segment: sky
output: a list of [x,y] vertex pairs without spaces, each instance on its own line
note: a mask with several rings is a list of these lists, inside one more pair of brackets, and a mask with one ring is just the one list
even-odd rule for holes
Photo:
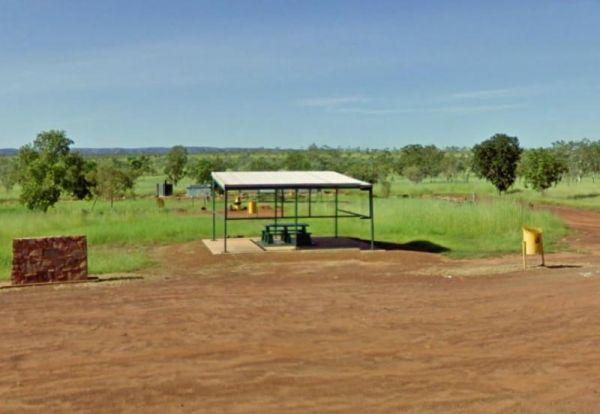
[[559,139],[600,138],[600,0],[494,1],[326,1],[243,0],[235,1],[132,0],[124,1],[0,0],[0,148],[15,148],[32,141],[41,130],[64,129],[77,147],[135,147],[185,145],[189,146],[302,148],[312,144],[346,147],[395,148],[414,143],[448,146],[470,146],[500,132],[519,137],[524,147],[546,146]]

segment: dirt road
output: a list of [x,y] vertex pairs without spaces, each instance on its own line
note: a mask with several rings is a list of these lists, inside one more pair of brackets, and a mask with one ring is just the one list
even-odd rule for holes
[[210,256],[198,242],[159,249],[156,256],[163,265],[144,281],[12,290],[0,292],[0,413],[45,412],[380,412],[593,413],[600,408],[600,246],[595,240],[600,222],[599,213],[575,213],[570,209],[560,213],[579,231],[571,237],[578,251],[550,256],[551,268],[520,272],[518,257],[471,261],[451,261],[438,255],[403,251],[351,253],[282,253],[252,256]]

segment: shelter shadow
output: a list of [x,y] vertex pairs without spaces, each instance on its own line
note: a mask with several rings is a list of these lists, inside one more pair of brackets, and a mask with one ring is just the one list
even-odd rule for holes
[[[380,241],[375,241],[375,247],[379,249],[391,251],[410,251],[432,253],[444,253],[452,251],[450,249],[441,245],[425,240],[415,240],[405,243],[399,243]],[[359,239],[363,242],[368,243],[368,240]]]

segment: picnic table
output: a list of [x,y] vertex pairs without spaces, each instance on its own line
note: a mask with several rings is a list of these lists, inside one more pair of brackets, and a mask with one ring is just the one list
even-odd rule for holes
[[311,237],[311,233],[307,232],[307,228],[309,225],[305,223],[273,223],[267,224],[262,232],[262,242],[266,244],[274,244],[276,235],[280,237],[280,241],[286,244],[294,244],[297,246],[304,246],[312,244]]

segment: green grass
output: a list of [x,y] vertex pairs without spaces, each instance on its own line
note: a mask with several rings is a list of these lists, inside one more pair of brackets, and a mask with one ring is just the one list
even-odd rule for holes
[[[580,182],[574,182],[564,181],[549,189],[543,194],[527,188],[519,180],[503,198],[529,202],[548,204],[558,204],[582,208],[600,210],[600,180],[593,181],[591,177],[586,177]],[[480,197],[498,197],[495,189],[490,183],[473,177],[467,182],[460,180],[449,182],[443,179],[427,180],[419,184],[415,184],[401,177],[392,177],[392,195],[404,195],[415,196],[461,194],[469,195],[474,194]]]
[[[393,177],[391,198],[375,200],[376,224],[376,239],[400,244],[414,241],[426,241],[449,249],[447,254],[453,257],[471,257],[495,255],[519,251],[521,226],[525,224],[542,227],[545,231],[545,239],[549,250],[555,249],[567,230],[562,222],[550,213],[522,208],[523,202],[562,204],[581,208],[600,209],[600,184],[588,178],[579,183],[562,183],[541,195],[517,183],[509,194],[498,197],[492,185],[479,179],[449,182],[441,179],[414,184],[400,177]],[[200,213],[200,201],[168,199],[166,209],[158,209],[153,198],[156,183],[163,180],[165,176],[147,176],[139,179],[135,190],[136,198],[115,202],[115,208],[111,209],[107,202],[99,201],[92,210],[92,201],[61,201],[46,214],[28,211],[17,202],[19,189],[15,188],[9,193],[0,188],[0,280],[9,276],[11,256],[11,240],[17,237],[84,234],[88,237],[90,272],[105,273],[131,271],[152,265],[147,248],[157,245],[189,241],[209,237],[211,233],[211,217]],[[368,220],[340,219],[340,234],[368,238],[369,226]],[[230,235],[259,235],[263,221],[239,221],[230,223]],[[340,207],[367,212],[367,204],[365,196],[343,195]],[[436,195],[474,194],[482,201],[475,203],[456,203],[430,198]],[[314,235],[328,235],[333,233],[332,220],[308,220]],[[331,198],[326,197],[314,206],[314,213],[332,212]],[[185,179],[176,187],[176,193],[182,194],[190,181]],[[218,220],[217,233],[222,235],[222,220]]]
[[[156,184],[161,183],[166,180],[166,175],[155,175],[153,176],[143,176],[139,178],[136,182],[135,190],[135,194],[140,195],[154,195],[156,190]],[[174,189],[175,194],[184,194],[188,185],[193,184],[193,180],[188,177],[184,177],[178,184]]]
[[530,210],[521,203],[509,200],[494,199],[476,203],[456,203],[444,201],[419,199],[392,199],[379,200],[376,218],[379,224],[377,228],[377,239],[404,242],[415,240],[427,241],[450,249],[449,255],[453,257],[479,257],[518,252],[520,248],[521,234],[521,226],[526,225],[540,227],[545,230],[545,239],[549,251],[556,249],[559,241],[566,234],[567,230],[563,222],[549,212]]
[[[30,212],[14,201],[0,202],[0,215],[2,222],[0,229],[0,278],[7,278],[10,272],[11,240],[17,237],[82,234],[87,236],[89,247],[89,265],[91,273],[106,273],[131,271],[151,265],[148,248],[157,245],[195,240],[210,237],[212,225],[211,216],[201,214],[202,201],[168,199],[165,209],[158,209],[155,201],[151,196],[115,202],[114,210],[107,202],[99,201],[93,209],[90,201],[62,201],[46,213]],[[524,224],[539,226],[546,230],[546,240],[549,250],[553,250],[566,231],[562,222],[549,213],[529,210],[512,199],[491,199],[476,204],[468,203],[461,204],[429,199],[391,197],[375,200],[376,236],[378,240],[400,243],[422,240],[445,247],[453,257],[467,257],[493,255],[520,251],[520,227]],[[368,238],[369,224],[368,220],[340,219],[340,234]],[[230,235],[259,235],[263,221],[238,221],[230,223],[229,231]],[[342,196],[340,208],[348,208],[365,212],[367,208],[366,197]],[[332,220],[308,220],[314,235],[330,235],[334,232]],[[326,197],[315,204],[314,213],[332,211],[331,198]],[[218,234],[222,234],[222,219],[217,228]],[[291,212],[292,204],[285,206]]]

